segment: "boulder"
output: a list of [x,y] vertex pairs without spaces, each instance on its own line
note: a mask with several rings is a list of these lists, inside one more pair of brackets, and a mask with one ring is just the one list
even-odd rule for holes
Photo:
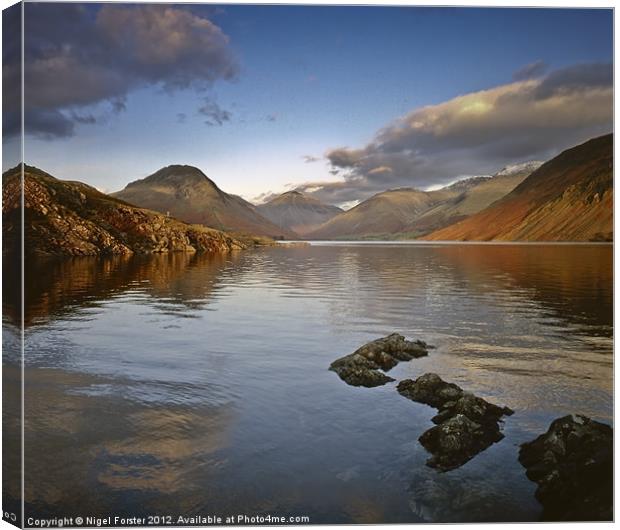
[[535,496],[543,506],[542,521],[613,521],[613,431],[610,426],[583,416],[568,415],[554,420],[547,431],[532,441],[522,444],[519,455],[519,461],[526,469],[527,478],[539,484]]
[[424,432],[419,439],[422,446],[432,454],[431,458],[427,461],[427,466],[446,471],[457,468],[465,463],[494,443],[504,438],[497,425],[489,425],[478,423],[463,414],[456,414],[438,425]]
[[437,425],[421,435],[419,442],[433,455],[426,464],[442,471],[447,471],[461,466],[482,451],[503,438],[499,424],[501,416],[514,414],[512,410],[506,407],[500,407],[461,389],[458,385],[443,381],[437,374],[427,373],[414,380],[402,380],[396,388],[400,394],[414,401],[429,405],[440,410],[431,420]]
[[331,364],[329,369],[337,373],[339,377],[349,385],[355,386],[376,387],[395,380],[381,371],[388,371],[402,361],[409,361],[416,358],[428,355],[428,345],[422,341],[410,341],[400,334],[394,333],[385,337],[369,342],[351,354],[338,359]]

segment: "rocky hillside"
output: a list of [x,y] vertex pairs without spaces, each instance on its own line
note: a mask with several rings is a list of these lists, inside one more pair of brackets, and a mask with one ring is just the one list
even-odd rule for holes
[[[244,248],[246,244],[222,232],[197,225],[190,225],[156,212],[132,206],[120,200],[110,197],[83,183],[70,181],[61,181],[34,167],[24,166],[24,237],[27,252],[40,255],[69,255],[76,256],[106,254],[156,253],[183,251],[221,252]],[[3,250],[10,252],[20,249],[21,197],[20,168],[16,167],[3,174],[3,237],[5,242]]]
[[343,210],[335,206],[325,204],[316,199],[303,194],[297,191],[288,191],[257,207],[258,212],[281,228],[293,231],[301,236],[305,235],[339,214],[343,213]]
[[172,216],[185,222],[203,225],[223,231],[260,235],[277,238],[296,238],[295,234],[276,225],[261,215],[253,205],[240,197],[225,193],[197,167],[183,165],[172,165],[161,169],[148,177],[130,183],[123,190],[111,195],[127,202],[164,213],[168,213]]
[[591,140],[564,152],[542,165],[506,196],[480,212],[457,223],[432,233],[424,238],[431,240],[483,240],[529,241],[613,241],[613,138],[611,134]]

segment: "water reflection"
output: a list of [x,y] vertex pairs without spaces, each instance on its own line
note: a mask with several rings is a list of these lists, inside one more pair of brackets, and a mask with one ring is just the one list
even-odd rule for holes
[[[545,430],[551,419],[572,411],[610,422],[612,407],[612,246],[411,246],[369,245],[275,248],[217,256],[187,255],[29,262],[26,271],[26,437],[27,507],[30,513],[59,515],[79,511],[95,514],[186,513],[309,515],[312,522],[516,521],[537,519],[539,507],[517,458],[518,444]],[[400,364],[391,373],[397,380],[431,371],[490,401],[505,404],[517,412],[505,421],[505,438],[457,470],[441,474],[423,465],[429,455],[416,443],[435,411],[399,397],[393,385],[372,389],[348,388],[327,368],[332,361],[372,339],[396,331],[438,346],[428,357]],[[19,306],[5,297],[7,327],[19,325]],[[19,376],[10,361],[5,372],[5,389],[18,388]]]
[[[167,304],[174,309],[179,308],[190,310],[203,308],[217,288],[218,278],[226,268],[239,260],[239,254],[234,252],[227,254],[196,254],[180,253],[150,256],[118,256],[99,258],[84,258],[27,260],[25,270],[25,327],[43,323],[50,319],[71,315],[77,309],[96,308],[99,303],[119,296],[130,291],[137,296],[146,295],[156,299],[163,307]],[[19,270],[19,263],[9,263],[4,276],[3,288],[6,294],[3,300],[5,314],[16,324],[19,319],[20,285],[15,280]]]

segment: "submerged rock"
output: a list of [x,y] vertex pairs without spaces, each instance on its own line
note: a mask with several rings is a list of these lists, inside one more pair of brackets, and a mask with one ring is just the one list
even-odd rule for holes
[[542,519],[548,521],[613,521],[613,431],[611,427],[582,416],[569,415],[557,419],[552,422],[547,432],[530,442],[522,444],[519,455],[519,460],[526,469],[526,476],[539,485],[535,496],[543,506]]
[[394,333],[383,338],[377,339],[366,344],[351,354],[338,359],[331,364],[329,369],[337,373],[341,379],[350,385],[355,386],[376,387],[395,380],[381,371],[388,371],[402,361],[407,361],[428,355],[428,345],[422,341],[408,341],[401,334]]
[[443,381],[437,374],[427,373],[414,380],[402,380],[396,388],[400,394],[414,401],[426,404],[438,409],[439,413],[431,419],[437,425],[421,435],[418,441],[433,455],[426,464],[442,471],[446,471],[459,467],[494,443],[504,438],[499,426],[501,416],[514,414],[511,409],[492,404],[479,397],[464,391],[458,385]]

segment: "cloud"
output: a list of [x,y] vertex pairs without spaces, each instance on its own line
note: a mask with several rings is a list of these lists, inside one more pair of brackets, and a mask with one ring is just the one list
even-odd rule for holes
[[319,157],[314,156],[310,155],[305,155],[302,157],[305,163],[313,163],[318,161],[322,159]]
[[[237,65],[230,49],[227,36],[211,21],[184,8],[160,4],[145,5],[29,3],[25,6],[28,32],[25,41],[25,98],[30,119],[26,121],[27,133],[49,138],[73,135],[78,110],[103,102],[109,102],[112,113],[125,111],[126,96],[134,90],[150,86],[157,86],[169,92],[182,89],[192,89],[204,93],[215,81],[233,79],[237,73]],[[20,82],[19,56],[12,53],[12,60],[6,61],[2,77],[6,87]],[[14,98],[4,103],[10,108],[19,108],[19,101]],[[6,130],[8,135],[19,130]]]
[[322,200],[336,204],[365,198],[386,189],[405,186],[421,188],[452,181],[461,175],[492,174],[505,165],[535,159],[548,159],[562,150],[598,135],[611,131],[613,126],[613,88],[611,64],[581,64],[553,71],[541,78],[518,81],[489,89],[462,95],[441,103],[416,109],[382,128],[367,145],[360,148],[341,147],[331,150],[325,155],[333,170],[338,170],[340,179],[335,182],[312,182],[299,187],[301,191],[308,187],[321,187],[313,195]]
[[97,120],[95,116],[91,114],[84,114],[72,113],[71,117],[75,122],[83,124],[93,124],[97,122]]
[[222,109],[218,104],[206,98],[204,104],[198,109],[198,113],[205,117],[206,117],[205,124],[212,126],[220,126],[231,119],[232,115],[229,111]]
[[553,72],[544,79],[537,87],[535,93],[537,99],[540,100],[557,96],[576,94],[595,89],[600,89],[605,90],[613,85],[613,67],[609,64],[604,64],[595,63],[591,64],[582,64],[569,67]]
[[541,60],[528,64],[524,66],[518,70],[513,74],[513,81],[521,81],[525,80],[539,77],[543,75],[547,70],[547,66],[545,62]]
[[251,202],[257,205],[263,204],[279,196],[282,193],[277,193],[270,190],[266,192],[262,193],[251,199]]
[[368,173],[370,175],[382,175],[389,174],[393,172],[392,168],[388,166],[380,166],[369,170]]

